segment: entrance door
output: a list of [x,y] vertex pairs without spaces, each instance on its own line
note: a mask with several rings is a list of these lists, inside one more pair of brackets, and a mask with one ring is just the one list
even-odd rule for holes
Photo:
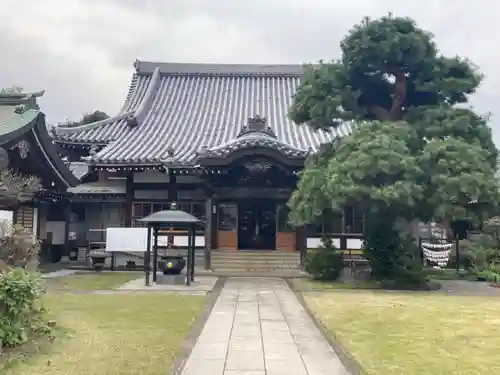
[[251,202],[247,203],[239,204],[238,223],[238,248],[244,250],[244,249],[251,250],[270,250],[275,249],[276,225],[276,205],[272,203],[262,202]]

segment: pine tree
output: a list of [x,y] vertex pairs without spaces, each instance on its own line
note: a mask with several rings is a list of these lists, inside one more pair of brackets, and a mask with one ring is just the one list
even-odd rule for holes
[[375,276],[382,278],[396,278],[407,267],[404,260],[409,257],[408,243],[396,225],[398,221],[427,220],[434,219],[447,222],[468,217],[467,202],[478,200],[493,210],[497,205],[499,195],[495,173],[497,165],[497,150],[493,142],[487,116],[478,115],[467,103],[469,95],[475,92],[483,77],[469,60],[459,57],[447,57],[440,54],[431,34],[419,28],[413,20],[390,15],[377,19],[365,19],[351,29],[341,43],[342,56],[339,60],[308,67],[301,85],[296,93],[290,115],[294,122],[327,131],[349,121],[356,129],[352,135],[342,138],[309,160],[301,174],[297,188],[290,200],[291,220],[296,226],[316,221],[326,209],[338,209],[346,205],[358,205],[364,209],[366,218],[365,248]]

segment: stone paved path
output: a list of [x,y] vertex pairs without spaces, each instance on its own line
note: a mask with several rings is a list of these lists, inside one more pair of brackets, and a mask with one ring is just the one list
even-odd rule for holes
[[242,279],[231,278],[227,281],[183,370],[181,375],[345,375],[349,374],[293,293],[282,279]]
[[42,278],[44,279],[48,279],[60,277],[67,276],[71,275],[77,272],[76,270],[66,269],[62,269],[64,270],[60,270],[47,273],[41,275]]
[[442,288],[437,292],[441,292],[450,295],[475,296],[487,296],[496,297],[500,296],[500,288],[495,288],[490,286],[490,283],[486,282],[471,281],[463,280],[443,280],[438,282],[442,285]]

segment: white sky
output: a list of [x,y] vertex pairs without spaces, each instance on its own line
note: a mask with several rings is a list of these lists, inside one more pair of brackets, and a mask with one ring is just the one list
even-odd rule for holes
[[493,112],[494,139],[500,144],[498,87],[500,83],[500,73],[497,67],[500,59],[498,16],[500,12],[500,2],[485,0],[470,1],[420,0],[353,0],[345,1],[323,0],[218,0],[214,1],[198,0],[1,0],[0,5],[0,49],[2,56],[0,74],[0,87],[17,85],[29,90],[47,89],[40,103],[50,122],[62,121],[68,118],[77,119],[85,112],[99,109],[114,114],[123,102],[133,69],[132,64],[136,58],[165,61],[186,62],[253,63],[293,63],[314,62],[320,59],[330,60],[339,56],[339,42],[353,24],[358,22],[365,16],[377,17],[391,12],[416,19],[420,26],[433,32],[442,51],[450,55],[458,54],[471,58],[487,77],[472,103],[482,112]]

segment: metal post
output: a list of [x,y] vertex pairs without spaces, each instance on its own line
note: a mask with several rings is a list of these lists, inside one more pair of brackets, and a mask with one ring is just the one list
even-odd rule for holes
[[306,227],[302,226],[296,229],[296,244],[298,251],[299,249],[300,257],[300,270],[304,270],[305,265],[305,261],[307,254],[307,236]]
[[196,249],[196,228],[197,227],[193,226],[192,233],[192,257],[191,262],[192,260],[191,267],[191,281],[194,281],[195,272],[194,271],[195,267]]
[[158,247],[158,228],[154,228],[154,237],[153,256],[153,282],[155,282],[156,284],[157,278],[157,267]]
[[191,273],[192,269],[191,264],[191,249],[193,240],[192,237],[192,231],[190,228],[188,231],[188,248],[187,255],[186,274],[186,284],[188,287],[191,283]]
[[212,197],[207,197],[205,204],[205,235],[204,258],[204,268],[208,271],[211,267],[211,257],[212,235],[212,227],[213,223],[212,216],[213,216],[212,212],[213,208]]
[[425,257],[422,245],[422,239],[419,235],[418,239],[418,243],[419,253],[421,260],[422,266],[425,266]]
[[145,277],[145,284],[146,286],[150,286],[150,263],[151,233],[151,228],[148,224],[147,231],[147,245],[144,259]]
[[70,201],[65,205],[64,210],[65,229],[64,232],[64,251],[63,255],[65,254],[69,255],[70,248],[69,237],[71,218],[71,212],[72,208],[71,205],[71,201]]
[[455,236],[456,255],[456,270],[457,272],[460,271],[460,259],[459,242],[459,236],[457,232]]

